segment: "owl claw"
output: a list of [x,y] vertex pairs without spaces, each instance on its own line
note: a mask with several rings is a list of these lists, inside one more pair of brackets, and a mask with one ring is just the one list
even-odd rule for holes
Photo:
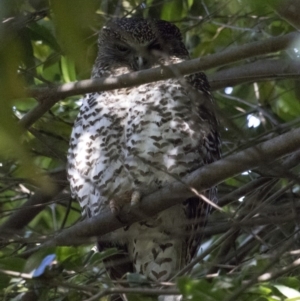
[[136,205],[140,202],[142,194],[141,196],[141,193],[138,191],[133,191],[131,198],[131,206],[135,206]]
[[112,214],[116,216],[120,211],[120,207],[119,207],[114,199],[111,199],[109,202],[109,206],[112,213]]

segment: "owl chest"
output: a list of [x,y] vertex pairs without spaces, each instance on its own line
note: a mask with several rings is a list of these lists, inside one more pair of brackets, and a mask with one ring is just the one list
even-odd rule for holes
[[114,92],[107,92],[100,94],[96,100],[82,116],[87,116],[83,121],[83,128],[85,134],[81,135],[82,146],[89,154],[89,165],[87,173],[101,190],[105,194],[114,191],[121,194],[128,190],[128,187],[148,192],[155,190],[168,182],[174,181],[174,176],[183,176],[196,166],[202,165],[198,149],[201,133],[196,130],[197,126],[194,119],[192,105],[184,90],[178,85],[149,85],[141,86],[137,89]]
[[159,186],[167,182],[175,181],[173,176],[183,176],[193,168],[198,167],[202,164],[199,152],[199,143],[201,143],[202,138],[196,114],[192,104],[182,87],[178,85],[163,85],[153,89],[149,92],[144,94],[133,95],[135,100],[128,109],[128,113],[124,122],[124,153],[127,169],[132,171],[134,178],[142,179],[144,174],[147,176],[153,174],[158,178]]

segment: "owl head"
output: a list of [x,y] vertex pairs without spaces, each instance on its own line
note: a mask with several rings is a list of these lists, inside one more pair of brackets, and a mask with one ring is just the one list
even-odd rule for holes
[[188,58],[188,51],[183,43],[179,29],[174,25],[166,21],[160,20],[137,18],[122,18],[110,21],[101,31],[99,35],[98,44],[99,49],[95,65],[96,68],[110,70],[117,68],[125,68],[128,72],[151,68],[167,60],[174,58],[184,59]]

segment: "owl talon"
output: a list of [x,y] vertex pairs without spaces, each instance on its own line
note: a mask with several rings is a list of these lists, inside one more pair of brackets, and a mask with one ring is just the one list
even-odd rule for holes
[[112,213],[112,214],[116,216],[120,211],[120,207],[119,207],[114,199],[113,199],[109,201],[109,207]]
[[133,191],[131,198],[131,203],[130,201],[131,206],[135,206],[136,205],[140,202],[142,194],[141,196],[141,193],[138,191]]

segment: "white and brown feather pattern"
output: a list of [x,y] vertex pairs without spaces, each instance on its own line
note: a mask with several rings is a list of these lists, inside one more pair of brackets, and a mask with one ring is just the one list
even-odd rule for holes
[[[219,158],[219,139],[216,120],[206,78],[202,72],[186,78],[186,84],[182,85],[181,81],[174,79],[147,84],[136,87],[89,94],[85,97],[72,133],[68,155],[68,175],[73,195],[78,199],[86,216],[98,215],[105,210],[109,210],[111,200],[121,205],[130,201],[131,194],[137,190],[143,196],[179,179],[194,170]],[[115,244],[124,246],[136,272],[146,275],[150,279],[157,281],[168,280],[194,256],[200,244],[199,225],[204,225],[196,221],[200,216],[208,212],[207,206],[197,198],[193,198],[162,212],[155,217],[111,233],[112,240],[126,232],[123,239],[118,239]],[[131,71],[129,65],[124,67],[120,62],[108,66],[106,61],[101,63],[101,42],[104,38],[100,35],[99,55],[93,71],[94,76],[109,75],[116,75]],[[179,62],[186,57],[185,47],[175,59]],[[215,187],[206,194],[216,202]],[[150,31],[157,25],[151,23]],[[128,30],[128,26],[120,32]],[[169,28],[167,34],[172,34]],[[133,41],[139,42],[132,36]],[[178,39],[177,32],[174,38]]]

